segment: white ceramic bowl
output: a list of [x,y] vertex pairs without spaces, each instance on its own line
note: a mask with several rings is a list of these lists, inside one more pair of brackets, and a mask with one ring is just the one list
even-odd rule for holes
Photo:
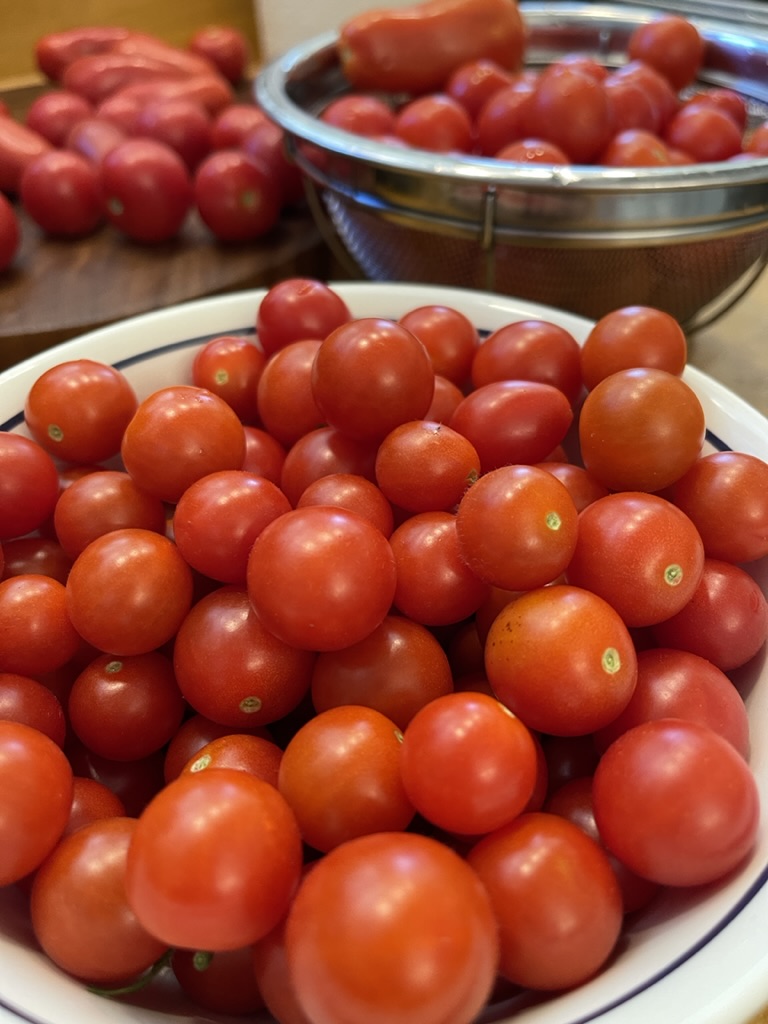
[[[482,1021],[514,1020],[515,1024],[649,1024],[743,1024],[768,1002],[768,943],[765,938],[768,904],[768,668],[764,650],[739,675],[738,684],[745,696],[752,726],[752,766],[758,782],[765,815],[753,857],[732,879],[695,891],[668,892],[628,931],[626,944],[609,968],[593,981],[573,991],[526,1005],[490,1006]],[[166,384],[188,381],[193,354],[207,339],[220,333],[251,332],[262,291],[249,292],[193,302],[103,328],[38,355],[0,374],[0,429],[24,430],[22,411],[26,391],[44,369],[67,358],[88,357],[114,363],[125,371],[141,397]],[[175,1000],[168,986],[158,985],[130,1003],[104,1000],[61,973],[34,947],[19,891],[12,887],[0,891],[0,1021],[21,1019],[39,1024],[198,1024],[218,1019]],[[426,302],[441,302],[465,312],[480,329],[492,330],[516,318],[539,317],[556,321],[582,341],[591,326],[587,320],[534,304],[496,295],[430,286],[351,283],[335,285],[355,316],[398,316]],[[707,447],[746,451],[768,460],[768,421],[734,394],[691,366],[684,376],[702,400],[708,427]],[[768,592],[768,557],[751,567],[764,589]]]

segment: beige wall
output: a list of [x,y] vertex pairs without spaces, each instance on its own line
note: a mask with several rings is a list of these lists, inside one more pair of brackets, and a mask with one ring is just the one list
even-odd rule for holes
[[85,25],[120,25],[156,34],[174,45],[185,45],[194,30],[207,24],[227,24],[239,28],[250,40],[255,58],[258,52],[252,0],[0,0],[0,87],[31,80],[37,73],[33,49],[38,38],[45,33]]

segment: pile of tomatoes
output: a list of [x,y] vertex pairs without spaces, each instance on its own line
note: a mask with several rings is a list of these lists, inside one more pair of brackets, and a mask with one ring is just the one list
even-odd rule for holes
[[137,243],[152,244],[176,238],[194,210],[214,237],[225,242],[247,241],[265,235],[278,221],[283,209],[300,201],[303,193],[297,168],[285,158],[282,130],[238,90],[244,84],[249,56],[247,42],[238,30],[225,26],[207,26],[194,33],[187,47],[175,47],[154,36],[111,26],[93,26],[52,33],[38,41],[35,59],[49,86],[33,100],[20,120],[0,109],[0,270],[10,265],[19,245],[19,228],[13,203],[17,202],[45,233],[58,238],[83,238],[108,222]]
[[[732,88],[696,86],[697,78],[704,62],[706,42],[694,23],[681,15],[665,14],[637,26],[628,37],[624,64],[612,68],[584,52],[569,52],[543,68],[523,67],[525,52],[524,14],[515,18],[505,0],[485,0],[486,19],[481,26],[470,21],[481,14],[474,0],[431,0],[412,9],[368,12],[352,20],[342,33],[339,54],[352,90],[328,103],[320,118],[336,127],[396,145],[528,163],[597,165],[614,167],[667,166],[768,155],[768,123],[749,127],[746,99]],[[449,42],[441,51],[430,42],[437,32]],[[506,45],[492,49],[494,30]],[[446,67],[447,52],[455,59]],[[479,39],[489,36],[484,50]]]
[[25,431],[0,434],[0,820],[0,884],[20,890],[37,944],[62,970],[101,992],[132,992],[163,969],[198,1007],[241,1014],[266,1006],[280,1024],[330,1024],[349,1020],[469,1022],[493,999],[579,986],[611,963],[626,924],[667,888],[706,885],[739,868],[754,848],[760,814],[746,708],[737,683],[768,637],[768,602],[748,567],[768,555],[768,463],[746,453],[706,450],[702,405],[684,378],[686,337],[669,314],[642,306],[617,309],[596,323],[582,347],[564,327],[540,318],[510,322],[483,340],[463,312],[440,304],[418,306],[398,319],[353,316],[340,294],[322,281],[292,278],[268,288],[254,312],[256,333],[213,337],[190,357],[187,378],[139,398],[121,370],[89,359],[63,361],[40,375],[25,398]]

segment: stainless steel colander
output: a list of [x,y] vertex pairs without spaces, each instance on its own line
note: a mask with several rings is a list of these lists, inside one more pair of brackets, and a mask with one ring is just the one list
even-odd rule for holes
[[[375,142],[325,125],[316,115],[331,99],[348,91],[336,54],[334,32],[295,47],[263,70],[256,80],[256,100],[284,130],[290,151],[303,171],[316,218],[336,251],[365,277],[484,288],[548,304],[592,318],[625,304],[648,304],[668,311],[691,330],[712,321],[742,296],[768,263],[768,158],[682,166],[632,169],[589,166],[550,167],[513,164],[480,157],[447,156]],[[653,6],[521,2],[520,6],[529,35],[526,54],[530,66],[542,66],[574,50],[594,56],[610,67],[625,62],[628,37],[636,26],[659,16]],[[747,99],[751,126],[768,117],[768,15],[750,0],[726,22],[721,0],[710,8],[701,0],[698,16],[688,12],[707,42],[700,85],[733,88]]]

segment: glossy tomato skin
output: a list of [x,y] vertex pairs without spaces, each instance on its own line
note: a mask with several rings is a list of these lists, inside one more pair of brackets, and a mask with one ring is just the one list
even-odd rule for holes
[[231,83],[236,84],[241,80],[246,69],[250,55],[248,42],[241,32],[233,26],[215,24],[203,26],[195,31],[188,42],[188,47],[192,52],[209,60]]
[[743,757],[727,740],[699,722],[666,718],[639,724],[615,740],[603,755],[594,775],[593,787],[595,819],[606,846],[639,875],[663,885],[687,886],[711,883],[739,865],[747,857],[755,842],[759,813],[759,799],[755,779]]
[[622,893],[604,850],[575,824],[548,812],[526,813],[480,840],[468,854],[469,865],[476,871],[487,890],[499,922],[500,936],[500,974],[510,981],[533,989],[554,991],[582,983],[598,971],[616,946],[623,919]]
[[180,97],[149,102],[138,111],[135,134],[165,143],[180,155],[191,174],[209,154],[212,146],[212,119],[208,112],[197,102]]
[[246,733],[228,732],[209,741],[191,756],[179,774],[193,773],[219,767],[232,768],[248,772],[274,786],[278,785],[279,769],[284,751],[275,743],[263,736]]
[[50,453],[66,462],[93,464],[106,460],[119,452],[123,432],[138,408],[138,399],[132,385],[121,371],[105,363],[85,358],[61,362],[43,372],[32,385],[25,399],[24,413],[27,426],[34,438]]
[[459,544],[455,514],[438,511],[418,513],[408,518],[393,531],[390,541],[395,558],[397,574],[394,604],[401,613],[424,625],[441,626],[456,624],[474,614],[487,598],[490,591],[490,585],[471,570],[462,556]]
[[3,784],[0,788],[4,839],[0,856],[0,885],[7,885],[17,882],[36,869],[58,842],[66,825],[72,800],[72,768],[61,748],[48,736],[32,726],[13,721],[0,721],[0,774]]
[[47,234],[65,238],[81,238],[93,233],[104,221],[104,212],[98,172],[94,164],[78,153],[64,149],[57,149],[40,155],[25,168],[19,184],[19,194],[26,212]]
[[745,664],[760,651],[768,636],[768,601],[756,580],[741,567],[715,559],[706,558],[700,581],[690,601],[675,615],[652,627],[657,645],[687,650],[706,658],[726,673]]
[[302,494],[311,483],[327,475],[339,473],[351,473],[375,482],[375,462],[377,447],[375,443],[356,440],[333,427],[318,427],[298,439],[287,451],[280,476],[280,486],[293,506],[297,506]]
[[746,760],[750,754],[750,728],[747,710],[740,692],[724,672],[707,659],[688,651],[652,647],[638,652],[638,677],[634,693],[627,707],[607,726],[594,735],[596,749],[604,751],[610,743],[630,728],[647,720],[661,718],[690,718],[710,727],[728,739]]
[[142,400],[124,432],[120,450],[125,468],[139,487],[167,502],[176,502],[192,483],[211,472],[241,468],[245,455],[245,438],[243,426],[234,410],[221,398],[205,389],[189,385],[171,385],[154,392]]
[[405,422],[422,418],[429,407],[434,393],[434,372],[430,358],[423,344],[406,328],[390,320],[372,317],[357,319],[342,325],[324,338],[314,358],[311,378],[313,395],[326,423],[353,438],[362,441],[379,442],[391,430]]
[[49,688],[33,678],[12,673],[0,673],[0,720],[18,721],[38,730],[48,736],[59,746],[63,746],[67,730],[67,724],[62,705],[57,695]]
[[281,211],[282,195],[279,183],[266,166],[251,158],[240,149],[219,149],[203,159],[196,169],[193,185],[196,205],[202,219],[217,239],[227,242],[243,242],[263,236],[276,225]]
[[541,74],[532,94],[530,106],[527,112],[528,123],[538,128],[543,137],[559,146],[574,163],[593,163],[599,155],[610,137],[610,117],[608,103],[603,83],[580,69],[561,61],[549,65]]
[[369,521],[353,512],[326,506],[306,506],[286,513],[268,525],[255,540],[248,559],[247,586],[251,603],[264,626],[289,645],[314,651],[339,649],[361,640],[380,624],[390,608],[395,593],[396,577],[395,559],[387,538]]
[[81,640],[69,614],[66,586],[52,577],[34,573],[25,573],[0,582],[0,671],[36,676],[61,668],[74,656],[80,646]]
[[752,562],[768,554],[768,463],[747,453],[725,451],[707,454],[695,462],[687,473],[671,487],[667,497],[691,518],[701,535],[706,553],[709,557],[736,563]]
[[218,951],[235,949],[252,943],[270,931],[285,913],[300,876],[302,861],[301,840],[295,817],[274,786],[237,769],[218,768],[181,776],[162,789],[141,814],[127,855],[126,890],[129,904],[147,931],[170,945]]
[[[577,543],[578,513],[568,490],[557,478],[542,469],[525,465],[500,467],[481,476],[464,494],[456,513],[456,528],[462,557],[479,578],[494,586],[508,590],[528,590],[549,583],[562,573],[570,561]],[[515,522],[516,529],[509,529],[510,522]]]
[[440,304],[431,304],[411,309],[399,318],[399,323],[404,326],[422,342],[430,356],[435,374],[446,378],[459,386],[463,386],[468,379],[473,357],[479,345],[479,337],[477,329],[467,316],[456,309]]
[[290,277],[270,287],[260,302],[256,317],[257,336],[266,354],[269,355],[287,343],[308,338],[322,339],[334,329],[352,317],[344,300],[329,286],[323,282],[312,278]]
[[441,93],[433,93],[412,99],[399,109],[395,119],[394,134],[411,146],[435,152],[460,153],[470,152],[473,141],[472,121],[463,105],[449,95]]
[[164,748],[181,724],[186,706],[176,682],[170,658],[158,650],[118,659],[108,654],[98,656],[77,676],[70,692],[67,707],[71,727],[80,740],[93,752],[111,760],[138,760]]
[[632,60],[641,60],[653,67],[665,77],[676,91],[692,83],[696,77],[704,57],[705,43],[698,29],[687,18],[677,15],[668,14],[656,18],[645,24],[636,27],[631,34],[627,44],[628,57]]
[[278,788],[295,814],[304,841],[315,850],[326,852],[356,837],[373,833],[404,831],[413,819],[415,810],[405,790],[401,776],[402,735],[396,724],[377,710],[351,703],[319,712],[297,730],[286,745],[279,771]]
[[248,336],[224,334],[207,342],[196,352],[192,367],[192,382],[197,386],[205,388],[222,398],[231,406],[243,423],[255,424],[259,422],[255,393],[266,362],[266,356],[258,345]]
[[66,589],[69,616],[80,635],[99,650],[116,655],[142,654],[157,649],[174,636],[191,606],[193,595],[192,572],[174,544],[166,537],[148,530],[127,528],[110,532],[92,541],[77,557],[68,578]]
[[613,310],[597,320],[589,332],[580,350],[580,367],[585,386],[591,390],[602,379],[614,372],[642,366],[662,369],[679,376],[685,368],[688,351],[686,335],[679,323],[668,313],[648,306],[632,305]]
[[33,930],[36,938],[49,958],[67,973],[92,985],[115,986],[131,983],[166,952],[166,944],[150,935],[139,922],[126,901],[124,886],[127,852],[137,824],[134,818],[120,816],[100,820],[84,826],[64,839],[36,873],[31,892],[30,907]]
[[575,736],[590,733],[608,724],[626,707],[636,686],[637,658],[631,636],[619,615],[606,601],[591,592],[569,585],[556,585],[539,588],[514,599],[501,610],[490,627],[485,646],[485,665],[489,680],[496,696],[531,729],[552,735]]
[[299,705],[309,689],[315,654],[290,646],[270,633],[256,616],[244,587],[227,586],[218,589],[197,601],[179,627],[174,646],[174,664],[178,684],[190,706],[204,716],[233,730],[246,731],[281,719]]
[[392,505],[377,485],[359,474],[347,473],[332,473],[311,482],[302,493],[296,504],[297,509],[308,505],[329,505],[355,512],[375,525],[387,538],[391,535],[394,524],[394,514]]
[[205,951],[174,949],[171,959],[171,969],[182,990],[194,1001],[195,1005],[214,1012],[235,1015],[252,1014],[264,1007],[253,969],[253,946],[249,945],[236,950],[222,951],[212,954]]
[[381,833],[352,840],[330,852],[305,875],[289,912],[286,925],[286,955],[299,1004],[315,1024],[346,1024],[367,1019],[405,1024],[438,1024],[471,1020],[484,1005],[494,984],[498,953],[497,931],[490,902],[478,878],[458,854],[435,840],[411,833]]
[[93,540],[115,529],[139,528],[165,534],[167,525],[165,506],[159,498],[141,490],[127,473],[117,470],[95,470],[72,482],[61,495],[54,511],[53,521],[56,535],[63,549],[72,560]]
[[179,233],[193,202],[194,194],[189,172],[181,157],[169,146],[151,139],[129,138],[108,152],[101,163],[102,190],[107,218],[130,238],[138,242],[152,244],[170,240]]
[[437,698],[418,711],[406,728],[402,741],[401,770],[406,794],[420,814],[439,828],[463,835],[482,835],[506,824],[526,809],[533,792],[537,775],[536,746],[527,727],[494,697],[482,693],[456,692]]
[[704,563],[704,546],[698,531],[692,521],[677,507],[659,496],[640,492],[627,491],[605,496],[592,503],[579,515],[577,540],[566,573],[569,582],[593,591],[608,601],[631,627],[650,626],[679,612],[691,598],[700,580]]
[[303,436],[324,422],[312,392],[311,375],[313,362],[321,343],[320,339],[308,338],[287,344],[272,354],[267,361],[256,389],[257,410],[261,422],[271,435],[288,448]]
[[281,490],[269,480],[240,470],[222,470],[202,477],[187,488],[177,502],[173,517],[174,538],[181,554],[190,566],[212,579],[225,583],[245,584],[249,553],[255,539],[267,524],[291,509],[290,503]]
[[319,653],[313,670],[311,686],[312,703],[317,712],[347,704],[361,704],[375,709],[392,720],[400,729],[404,729],[415,713],[433,699],[451,692],[453,683],[448,657],[433,633],[424,626],[405,616],[392,614],[385,617],[382,623],[366,638],[339,651]]
[[481,459],[481,468],[484,473],[508,464],[535,463],[547,458],[555,447],[562,442],[573,419],[573,410],[564,393],[552,385],[535,381],[501,380],[482,385],[467,395],[455,410],[447,425],[467,437],[475,447]]
[[595,386],[586,397],[581,409],[578,428],[584,466],[610,490],[638,490],[655,492],[670,486],[686,472],[700,455],[705,435],[704,413],[698,397],[686,382],[665,370],[639,367],[613,373]]
[[3,472],[0,478],[0,541],[22,536],[40,527],[53,512],[59,493],[59,478],[56,466],[48,452],[35,441],[23,435],[0,431],[0,455],[3,465]]

